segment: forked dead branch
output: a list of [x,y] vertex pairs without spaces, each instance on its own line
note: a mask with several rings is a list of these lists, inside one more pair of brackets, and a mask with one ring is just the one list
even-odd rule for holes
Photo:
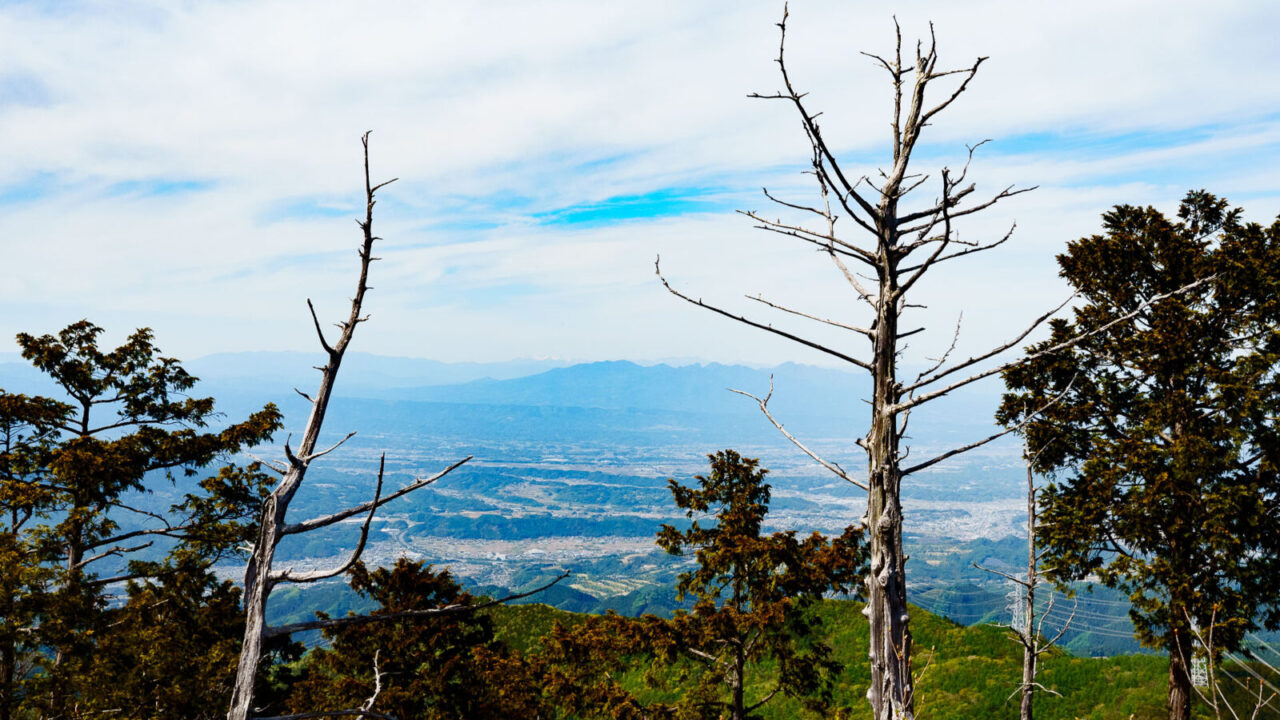
[[[385,454],[380,461],[374,499],[328,515],[291,524],[286,517],[290,503],[300,488],[311,462],[333,451],[354,435],[354,431],[326,449],[316,449],[339,368],[357,327],[370,318],[363,310],[370,266],[377,258],[372,255],[373,244],[378,238],[373,233],[373,212],[376,192],[395,180],[374,184],[370,180],[367,133],[362,137],[366,206],[365,218],[357,221],[363,236],[359,251],[360,273],[347,319],[337,324],[340,333],[336,342],[329,344],[310,300],[307,302],[320,345],[326,354],[320,384],[314,396],[298,391],[312,406],[297,450],[287,440],[284,449],[287,463],[267,463],[282,477],[262,506],[258,535],[246,567],[244,585],[245,633],[227,720],[248,720],[252,715],[254,686],[265,643],[270,639],[306,630],[470,612],[486,606],[531,595],[557,583],[564,575],[533,591],[513,595],[479,605],[441,607],[374,616],[350,616],[270,628],[265,622],[266,605],[272,589],[280,583],[309,583],[343,574],[359,560],[367,541],[372,520],[379,506],[433,483],[471,459],[470,455],[430,476],[419,479],[383,497],[382,492]],[[347,561],[333,568],[305,572],[272,567],[276,548],[285,536],[322,529],[361,514],[365,515],[357,544]],[[323,712],[289,717],[351,716],[386,717],[371,711],[372,702],[360,709]],[[375,665],[375,678],[380,686],[381,677]]]

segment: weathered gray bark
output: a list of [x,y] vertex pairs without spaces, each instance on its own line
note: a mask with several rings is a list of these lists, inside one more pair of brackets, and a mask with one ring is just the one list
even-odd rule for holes
[[[912,640],[909,622],[900,500],[901,472],[898,461],[900,440],[897,418],[891,410],[900,401],[900,387],[896,377],[898,329],[898,312],[893,303],[879,303],[874,348],[872,418],[867,440],[869,490],[865,525],[869,538],[869,573],[866,579],[866,605],[863,612],[869,620],[871,644],[869,652],[872,680],[867,697],[879,717],[912,717],[914,702],[911,672]],[[894,297],[897,293],[897,262],[888,254],[879,290],[880,297]],[[891,236],[881,244],[891,249],[896,243],[892,229],[887,227],[882,231]]]
[[[975,186],[965,184],[969,162],[957,174],[942,168],[939,196],[923,207],[900,209],[901,201],[930,178],[909,172],[911,157],[923,129],[967,88],[985,57],[960,70],[938,71],[935,42],[918,47],[914,64],[903,66],[901,33],[892,58],[869,56],[889,73],[894,90],[892,123],[893,165],[877,174],[879,186],[865,176],[848,175],[824,138],[815,114],[806,109],[803,94],[794,88],[784,60],[787,15],[784,10],[778,61],[784,88],[775,94],[752,96],[786,101],[798,111],[812,150],[812,174],[818,184],[820,202],[811,206],[765,196],[791,211],[819,218],[817,228],[745,212],[760,228],[811,244],[828,256],[858,297],[855,305],[871,315],[871,323],[860,325],[790,308],[761,298],[751,298],[783,312],[855,333],[870,343],[870,357],[865,359],[764,322],[754,320],[680,293],[662,278],[668,290],[685,301],[847,362],[868,372],[872,379],[869,430],[857,443],[868,456],[866,482],[816,454],[783,428],[767,408],[770,396],[753,396],[768,419],[797,447],[833,473],[869,493],[864,525],[869,537],[870,559],[865,613],[870,626],[871,684],[867,694],[876,720],[912,720],[915,698],[900,493],[904,477],[1002,436],[1006,430],[908,466],[902,441],[911,410],[963,386],[996,374],[1008,366],[986,363],[1021,342],[1053,313],[1043,314],[1010,341],[971,358],[946,365],[956,342],[936,364],[907,383],[898,378],[901,341],[919,329],[903,329],[901,319],[912,306],[907,300],[909,291],[925,273],[940,263],[990,249],[1007,241],[1011,233],[984,243],[962,241],[953,233],[952,222],[1026,190],[1005,189],[977,202],[971,198]],[[934,81],[954,75],[958,81],[938,103],[926,105],[926,90]],[[836,219],[843,218],[865,233],[861,243],[836,234]]]
[[1024,641],[1023,666],[1020,709],[1020,720],[1033,720],[1033,707],[1038,658],[1041,653],[1038,644],[1038,634],[1034,625],[1036,592],[1038,581],[1038,570],[1036,542],[1037,498],[1032,469],[1028,465],[1027,472],[1027,582],[1024,598],[1026,610],[1023,620],[1021,634]]
[[[347,320],[339,324],[340,336],[332,346],[327,341],[312,307],[312,318],[322,347],[327,355],[319,387],[312,400],[312,408],[296,453],[285,443],[286,466],[274,466],[283,476],[264,504],[257,538],[246,568],[244,586],[245,632],[227,720],[247,720],[253,712],[254,685],[265,642],[270,633],[265,620],[266,605],[273,586],[281,582],[308,582],[338,575],[347,570],[358,559],[368,535],[369,524],[377,507],[394,498],[426,485],[466,461],[462,460],[433,477],[419,480],[385,498],[381,496],[382,472],[380,467],[377,493],[372,501],[322,518],[294,525],[287,524],[286,516],[291,501],[303,482],[310,463],[336,448],[316,449],[338,371],[357,326],[368,318],[360,313],[368,286],[368,271],[374,258],[371,253],[375,238],[372,227],[376,191],[391,181],[373,185],[370,180],[368,158],[368,133],[363,137],[366,202],[366,216],[360,223],[363,239],[359,254],[361,265],[357,287]],[[368,514],[357,548],[346,563],[335,569],[301,573],[273,568],[274,551],[284,536],[327,526],[367,510]]]

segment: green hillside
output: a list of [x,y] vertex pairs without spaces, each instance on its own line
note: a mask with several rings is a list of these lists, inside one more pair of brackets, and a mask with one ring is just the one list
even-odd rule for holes
[[[1009,639],[1005,630],[994,626],[962,626],[915,607],[912,620],[916,644],[916,673],[922,676],[918,691],[918,716],[926,720],[989,720],[1018,717],[1017,701],[1008,699],[1020,680],[1021,647]],[[1041,695],[1036,702],[1036,717],[1042,720],[1141,720],[1167,718],[1165,703],[1167,659],[1154,655],[1125,655],[1107,658],[1081,658],[1053,651],[1042,658],[1040,682],[1062,696]],[[859,602],[828,600],[817,609],[825,617],[829,641],[844,670],[835,687],[836,707],[848,708],[850,719],[871,717],[864,696],[870,680],[866,662],[867,630]],[[499,639],[522,651],[537,651],[539,638],[548,632],[556,621],[569,625],[587,616],[535,604],[490,609]],[[770,720],[817,717],[792,700],[779,697],[761,710],[761,717]],[[638,670],[624,681],[640,696],[655,700],[660,696],[644,688]],[[1207,708],[1196,708],[1196,718],[1211,718]]]

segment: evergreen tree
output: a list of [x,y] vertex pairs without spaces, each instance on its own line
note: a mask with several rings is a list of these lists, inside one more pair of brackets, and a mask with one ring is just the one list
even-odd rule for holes
[[[119,347],[106,352],[97,347],[101,328],[82,320],[51,336],[18,335],[23,356],[52,378],[65,394],[65,398],[39,398],[0,392],[0,434],[5,444],[0,461],[0,494],[7,522],[0,539],[3,605],[15,611],[5,616],[0,656],[9,674],[0,680],[0,705],[8,715],[21,705],[51,716],[65,716],[70,703],[91,703],[89,696],[103,691],[96,643],[132,620],[108,609],[108,588],[132,581],[155,581],[175,587],[205,582],[205,567],[249,538],[269,479],[251,467],[228,466],[204,481],[192,482],[201,469],[228,455],[268,439],[281,420],[273,405],[219,431],[205,430],[214,415],[214,400],[188,396],[196,381],[176,360],[159,355],[148,329],[137,330]],[[168,507],[148,499],[155,473],[162,473],[181,499]],[[17,673],[18,655],[35,647],[36,672]],[[171,623],[168,633],[200,632]]]
[[37,544],[29,529],[45,517],[53,504],[54,493],[48,488],[48,467],[57,434],[56,426],[63,418],[62,405],[51,400],[0,391],[0,720],[10,720],[25,694],[22,680],[33,670],[39,648],[33,631],[38,610],[43,604],[52,573],[50,568],[33,561]]
[[123,606],[105,611],[87,668],[92,678],[92,686],[82,686],[77,703],[82,714],[111,713],[137,720],[165,720],[178,717],[187,720],[215,720],[225,716],[224,702],[231,689],[243,626],[239,589],[230,581],[219,582],[195,556],[178,559],[161,577],[129,582],[127,602]]
[[[1280,625],[1280,438],[1276,427],[1280,398],[1280,221],[1268,227],[1244,223],[1226,202],[1202,191],[1187,194],[1174,222],[1152,208],[1119,206],[1104,215],[1105,233],[1072,242],[1059,258],[1061,273],[1084,298],[1071,321],[1055,320],[1051,338],[1028,349],[1029,361],[1009,371],[1001,418],[1006,424],[1024,420],[1024,409],[1057,399],[1024,428],[1038,470],[1055,474],[1044,493],[1040,537],[1052,558],[1049,572],[1061,583],[1096,576],[1104,585],[1129,592],[1137,635],[1144,645],[1168,651],[1170,718],[1189,718],[1191,689],[1187,666],[1193,654],[1192,627],[1215,625],[1215,645],[1234,650],[1249,630]],[[1090,333],[1084,341],[1058,353],[1036,354],[1078,333]],[[1132,323],[1114,320],[1141,307]]]
[[[489,685],[472,651],[481,647],[497,653],[490,619],[482,613],[470,612],[432,617],[370,623],[324,631],[332,646],[315,650],[307,657],[302,679],[293,687],[288,703],[294,712],[321,712],[357,707],[374,693],[374,668],[383,675],[375,707],[377,711],[404,720],[462,720],[500,715]],[[350,586],[357,594],[380,604],[374,615],[473,603],[473,598],[459,587],[448,571],[436,572],[421,563],[402,558],[392,567],[369,570],[360,562],[350,571]]]
[[[620,719],[661,717],[748,720],[777,695],[799,698],[815,712],[825,712],[830,701],[830,682],[837,669],[828,646],[819,639],[822,629],[811,607],[827,593],[849,593],[865,570],[866,552],[860,528],[849,527],[842,536],[829,539],[817,533],[798,538],[794,531],[761,534],[771,492],[757,461],[727,449],[710,456],[711,474],[697,477],[696,489],[669,481],[674,500],[693,522],[685,531],[664,524],[656,543],[672,554],[694,553],[696,568],[681,575],[677,587],[679,600],[693,600],[692,610],[678,611],[670,621],[649,615],[636,620],[612,615],[593,618],[570,629],[558,627],[546,641],[545,659],[553,668],[548,686],[577,714]],[[624,689],[615,678],[635,662],[636,656],[650,659],[646,680],[680,694],[677,702],[644,702]],[[774,680],[762,688],[753,675],[763,663],[773,666]]]

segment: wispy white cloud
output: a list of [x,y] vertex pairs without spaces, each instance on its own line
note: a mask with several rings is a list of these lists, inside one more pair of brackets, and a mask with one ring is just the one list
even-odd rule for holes
[[[651,271],[655,254],[682,288],[747,309],[756,291],[837,314],[856,314],[852,297],[821,258],[757,232],[731,208],[765,208],[760,185],[804,197],[806,147],[791,108],[745,97],[777,88],[775,3],[402,2],[226,2],[0,3],[0,306],[0,335],[49,330],[86,315],[118,332],[152,324],[166,350],[187,357],[220,350],[310,347],[303,297],[335,311],[351,289],[360,132],[372,126],[375,174],[400,177],[378,208],[383,248],[363,349],[457,360],[537,355],[586,358],[687,356],[758,362],[817,358],[682,305],[662,291]],[[1172,207],[1185,189],[1202,186],[1247,201],[1253,218],[1274,216],[1280,195],[1273,169],[1280,158],[1279,50],[1271,38],[1280,8],[1259,2],[935,2],[895,7],[908,39],[936,27],[944,60],[960,65],[991,55],[970,92],[932,128],[921,164],[962,161],[964,144],[991,137],[972,173],[989,190],[1011,183],[1042,186],[964,227],[972,235],[1002,233],[1016,217],[1019,235],[1006,249],[959,265],[924,288],[938,337],[918,342],[921,354],[944,341],[961,306],[967,307],[966,336],[975,347],[1063,295],[1051,259],[1065,240],[1093,231],[1099,212],[1120,201]],[[890,98],[884,76],[856,51],[891,52],[892,19],[883,3],[800,0],[791,4],[790,66],[840,149],[871,171],[885,144]]]

